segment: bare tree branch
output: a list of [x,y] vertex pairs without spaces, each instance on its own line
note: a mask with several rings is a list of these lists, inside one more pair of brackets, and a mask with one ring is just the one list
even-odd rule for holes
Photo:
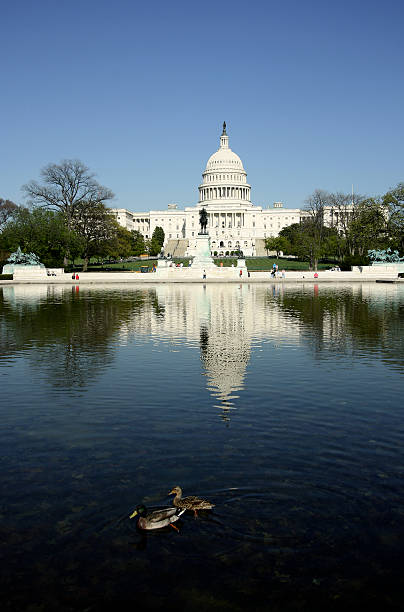
[[61,210],[65,215],[66,221],[69,229],[74,218],[78,204],[84,201],[89,205],[107,201],[113,199],[114,195],[111,190],[100,185],[94,178],[94,174],[90,172],[88,167],[79,160],[64,160],[59,164],[50,164],[41,170],[43,185],[33,180],[22,187],[23,191],[32,204]]
[[[50,164],[41,170],[42,185],[35,181],[31,181],[22,187],[25,195],[33,205],[62,211],[69,232],[77,222],[78,210],[81,204],[85,203],[86,210],[98,206],[108,200],[113,199],[114,195],[111,190],[101,185],[97,182],[87,166],[79,160],[70,160],[66,159],[59,164]],[[67,253],[65,259],[65,265],[67,262]]]

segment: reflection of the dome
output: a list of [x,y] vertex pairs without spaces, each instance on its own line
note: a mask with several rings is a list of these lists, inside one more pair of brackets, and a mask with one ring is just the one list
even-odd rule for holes
[[[278,345],[304,345],[319,358],[341,354],[352,353],[364,342],[379,349],[390,365],[402,366],[402,351],[397,343],[393,346],[389,340],[393,328],[397,328],[396,336],[400,337],[404,286],[371,283],[355,284],[279,285],[161,284],[138,288],[120,284],[88,287],[81,287],[78,294],[74,286],[22,285],[2,288],[3,301],[9,312],[3,317],[2,332],[3,355],[12,354],[34,338],[44,347],[58,349],[53,362],[53,370],[60,368],[72,380],[82,380],[82,385],[91,378],[91,360],[94,372],[103,366],[101,355],[106,362],[113,360],[113,343],[124,344],[135,337],[146,336],[180,347],[186,341],[199,347],[208,389],[220,408],[223,418],[227,419],[246,383],[246,370],[254,343],[264,341]],[[58,304],[57,309],[47,310],[49,303]],[[31,329],[25,323],[29,311]]]
[[[180,343],[185,339],[199,344],[209,392],[218,400],[223,418],[227,418],[245,384],[246,368],[251,356],[251,347],[254,342],[263,340],[277,344],[281,342],[290,345],[307,345],[316,357],[323,358],[327,353],[352,352],[356,343],[365,335],[372,341],[382,338],[385,316],[381,306],[397,310],[403,295],[403,287],[371,283],[310,285],[301,284],[253,285],[160,285],[155,287],[156,301],[163,316],[157,317],[145,310],[125,331],[121,328],[121,333],[145,333],[168,339],[174,343]],[[351,316],[353,310],[358,313],[358,320]]]
[[[290,341],[299,342],[299,326],[297,322],[290,322],[273,300],[272,288],[243,285],[238,286],[221,284],[209,285],[170,285],[156,285],[156,299],[164,315],[159,318],[144,309],[141,316],[130,322],[128,328],[120,331],[129,335],[133,333],[145,333],[168,339],[174,343],[183,342],[184,338],[193,343],[199,342],[202,361],[209,391],[217,400],[217,406],[222,412],[222,418],[228,420],[230,411],[235,408],[235,402],[245,385],[246,366],[250,360],[252,339],[275,338],[287,335]],[[281,290],[277,289],[276,296],[280,295]]]

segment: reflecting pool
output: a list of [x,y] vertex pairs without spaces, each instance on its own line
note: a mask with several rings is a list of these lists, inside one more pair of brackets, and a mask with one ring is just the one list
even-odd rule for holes
[[[348,285],[187,285],[70,287],[30,285],[0,288],[1,477],[0,531],[2,611],[91,611],[129,603],[156,611],[175,603],[183,610],[343,610],[372,603],[393,610],[401,608],[404,571],[404,406],[404,285],[367,283]],[[151,509],[172,504],[168,491],[180,484],[185,494],[202,496],[215,503],[214,511],[185,515],[177,522],[179,532],[169,527],[155,532],[141,533],[128,516],[141,501]]]

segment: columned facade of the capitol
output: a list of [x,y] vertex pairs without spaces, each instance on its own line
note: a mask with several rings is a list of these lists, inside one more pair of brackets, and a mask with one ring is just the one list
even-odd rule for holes
[[251,187],[247,181],[247,174],[239,156],[230,149],[226,126],[224,122],[218,150],[209,158],[202,176],[202,182],[199,186],[199,200],[196,206],[185,207],[182,211],[177,204],[169,204],[165,210],[152,210],[148,212],[132,212],[128,210],[116,208],[112,210],[118,222],[129,230],[137,230],[147,239],[151,238],[155,227],[159,226],[163,228],[165,235],[165,252],[175,256],[194,256],[196,245],[196,237],[199,230],[199,212],[202,207],[206,209],[208,217],[207,229],[210,237],[212,255],[223,256],[239,250],[246,256],[265,255],[265,238],[277,236],[283,228],[294,223],[299,223],[301,218],[308,214],[300,209],[283,208],[282,203],[276,202],[270,207],[255,206],[251,201]]

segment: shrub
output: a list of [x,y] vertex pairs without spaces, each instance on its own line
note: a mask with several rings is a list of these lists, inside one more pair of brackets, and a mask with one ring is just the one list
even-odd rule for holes
[[353,256],[347,255],[343,260],[341,264],[340,263],[341,270],[350,270],[351,266],[360,266],[369,265],[370,263],[369,257],[366,255],[367,256],[351,255]]

